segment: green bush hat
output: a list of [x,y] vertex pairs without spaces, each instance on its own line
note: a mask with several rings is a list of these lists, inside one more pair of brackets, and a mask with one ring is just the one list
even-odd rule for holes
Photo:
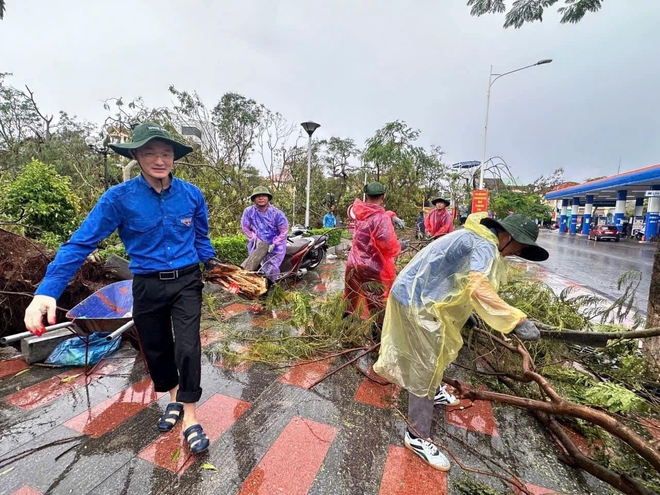
[[255,187],[250,197],[251,200],[254,201],[254,198],[259,195],[264,195],[268,196],[269,201],[272,200],[272,195],[267,187],[263,186],[259,186]]
[[373,196],[377,196],[384,195],[387,189],[382,183],[375,181],[368,184],[363,187],[363,191],[366,195]]
[[434,198],[431,202],[434,206],[435,205],[439,202],[443,202],[444,203],[446,207],[450,206],[450,200],[445,199],[441,197],[436,197],[438,198]]
[[494,228],[508,232],[514,240],[526,246],[520,254],[520,257],[532,261],[546,261],[549,257],[549,253],[543,248],[536,244],[539,232],[538,227],[535,222],[524,215],[520,214],[513,214],[508,216],[500,222],[491,218],[483,218],[480,223],[489,228]]
[[130,152],[138,149],[146,144],[150,141],[156,139],[169,143],[173,146],[174,154],[174,160],[178,160],[189,153],[194,149],[173,139],[168,131],[158,124],[154,122],[146,122],[139,125],[132,131],[131,142],[108,145],[112,150],[121,155],[128,158],[133,159]]

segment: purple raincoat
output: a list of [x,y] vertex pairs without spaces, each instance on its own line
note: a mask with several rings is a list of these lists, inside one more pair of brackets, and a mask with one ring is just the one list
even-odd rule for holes
[[256,205],[249,206],[244,210],[241,220],[241,227],[243,232],[248,238],[248,253],[251,254],[255,247],[257,238],[274,246],[272,252],[268,253],[264,258],[262,264],[261,272],[269,278],[274,279],[280,272],[280,266],[286,253],[286,241],[289,228],[289,224],[283,212],[275,207],[269,204],[265,212],[261,213]]

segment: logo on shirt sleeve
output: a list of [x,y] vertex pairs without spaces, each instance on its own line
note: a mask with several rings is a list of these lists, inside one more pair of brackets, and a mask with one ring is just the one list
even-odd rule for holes
[[183,224],[187,227],[189,227],[192,223],[192,218],[181,218],[180,221]]

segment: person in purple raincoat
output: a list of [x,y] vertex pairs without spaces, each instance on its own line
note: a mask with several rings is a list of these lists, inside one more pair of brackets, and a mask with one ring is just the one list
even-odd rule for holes
[[253,252],[259,240],[269,243],[268,253],[262,260],[261,272],[270,279],[274,281],[280,273],[280,266],[286,253],[286,243],[289,224],[284,213],[269,203],[273,196],[265,186],[257,186],[250,197],[253,202],[252,206],[247,207],[242,214],[241,223],[242,232],[248,237],[248,255]]

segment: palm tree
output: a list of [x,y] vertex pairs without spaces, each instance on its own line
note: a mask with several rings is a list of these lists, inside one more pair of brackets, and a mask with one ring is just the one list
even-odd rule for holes
[[2,20],[4,16],[5,6],[4,0],[0,0],[0,20]]

